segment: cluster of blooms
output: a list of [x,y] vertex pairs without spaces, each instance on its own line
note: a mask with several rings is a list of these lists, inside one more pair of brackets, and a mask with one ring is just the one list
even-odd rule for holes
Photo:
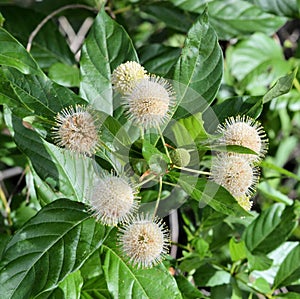
[[259,171],[257,165],[265,156],[267,149],[267,140],[266,135],[261,125],[256,121],[246,116],[239,116],[226,119],[225,123],[218,126],[218,133],[222,134],[220,141],[221,144],[225,146],[230,145],[239,145],[250,149],[258,154],[243,154],[227,152],[217,155],[211,169],[211,179],[228,190],[245,210],[249,211],[252,206],[252,202],[250,199],[254,191],[259,178]]
[[105,225],[115,226],[119,224],[124,224],[119,229],[119,233],[118,238],[121,249],[131,264],[138,267],[146,268],[151,267],[162,261],[168,251],[169,237],[168,231],[160,219],[147,214],[146,216],[137,214],[138,207],[137,188],[124,176],[118,176],[114,174],[107,174],[98,179],[94,186],[90,201],[91,210],[96,219],[100,220]]
[[[103,174],[95,183],[90,199],[90,209],[94,217],[105,225],[114,226],[121,224],[118,237],[120,248],[132,265],[144,268],[151,267],[162,261],[168,251],[169,243],[169,233],[162,220],[152,215],[138,215],[137,189],[126,177],[113,174]],[[122,95],[128,118],[135,124],[145,129],[158,126],[165,122],[170,116],[170,109],[174,103],[174,92],[171,85],[165,79],[148,74],[142,66],[136,62],[131,61],[120,65],[114,71],[112,75],[112,82],[114,89]],[[74,107],[66,108],[56,115],[56,124],[53,129],[56,144],[78,154],[91,156],[99,149],[99,127],[95,113],[79,104]]]

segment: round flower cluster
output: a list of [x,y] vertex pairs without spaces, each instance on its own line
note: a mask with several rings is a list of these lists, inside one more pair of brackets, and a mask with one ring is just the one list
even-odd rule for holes
[[77,105],[74,107],[69,107],[64,109],[59,113],[57,115],[55,119],[56,123],[53,129],[54,140],[56,144],[69,150],[76,153],[83,154],[90,156],[95,153],[98,147],[98,130],[97,119],[93,112],[81,105]]
[[134,266],[141,268],[147,268],[152,267],[161,261],[168,252],[169,238],[168,231],[161,219],[137,214],[138,207],[137,194],[137,188],[131,184],[125,176],[119,176],[112,174],[103,176],[97,180],[93,188],[90,200],[90,210],[96,219],[109,226],[116,226],[120,224],[118,237],[121,250],[127,260]]
[[258,182],[259,176],[259,171],[257,165],[265,156],[268,142],[264,131],[261,125],[256,121],[246,116],[239,116],[226,119],[224,124],[219,125],[217,132],[222,134],[220,140],[220,144],[225,146],[230,145],[238,145],[249,149],[257,154],[244,154],[228,152],[218,154],[215,158],[211,168],[211,175],[210,177],[213,181],[227,189],[236,199],[239,204],[246,210],[250,210],[252,206],[252,202],[250,199]]
[[136,62],[131,61],[120,65],[113,71],[112,78],[113,86],[123,97],[123,103],[126,109],[126,114],[132,122],[136,125],[146,129],[152,127],[156,127],[162,124],[170,118],[171,111],[174,106],[175,98],[175,93],[171,84],[166,80],[157,76],[148,74],[143,67]]

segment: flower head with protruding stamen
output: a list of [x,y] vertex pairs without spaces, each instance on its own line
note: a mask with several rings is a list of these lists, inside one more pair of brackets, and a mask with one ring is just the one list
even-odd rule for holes
[[149,268],[161,262],[169,250],[169,233],[164,223],[158,218],[153,219],[148,215],[144,217],[143,215],[138,215],[128,223],[126,223],[124,227],[120,228],[119,235],[119,241],[122,252],[133,266],[137,266],[139,268]]
[[213,161],[211,169],[211,174],[210,178],[216,183],[222,186],[228,190],[235,198],[241,198],[245,196],[251,196],[254,191],[256,185],[258,181],[259,174],[257,168],[251,166],[248,161],[241,156],[233,154],[231,155],[223,154],[219,154]]
[[156,127],[164,123],[170,116],[171,110],[174,105],[175,94],[172,85],[166,80],[162,78],[153,75],[148,78],[138,81],[136,85],[131,92],[124,97],[124,104],[127,109],[127,114],[129,117],[135,124],[144,128]]
[[59,112],[55,118],[56,124],[53,128],[54,135],[54,139],[57,145],[58,145],[74,152],[91,156],[97,150],[99,141],[98,134],[98,128],[96,116],[89,110],[85,107],[80,105],[76,105],[75,108],[73,107],[64,108],[61,112]]
[[89,199],[91,208],[90,209],[97,220],[100,220],[103,224],[112,226],[116,225],[121,222],[128,221],[130,216],[137,211],[138,203],[136,199],[137,191],[128,180],[124,177],[114,175],[110,174],[98,179],[94,185],[92,191],[91,198]]
[[250,162],[257,162],[261,160],[266,154],[268,141],[266,137],[266,133],[260,123],[247,116],[243,116],[231,117],[225,120],[225,123],[218,126],[218,132],[222,133],[221,143],[224,145],[238,145],[246,147],[252,150],[257,153],[257,155],[247,154],[240,154]]
[[127,62],[120,65],[113,71],[111,79],[113,86],[113,88],[119,92],[120,94],[124,95],[132,91],[138,81],[140,80],[148,77],[147,73],[143,66],[142,66],[138,63],[134,61],[127,61]]

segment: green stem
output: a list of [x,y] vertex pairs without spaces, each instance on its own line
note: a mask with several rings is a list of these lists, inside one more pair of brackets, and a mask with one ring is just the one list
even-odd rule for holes
[[162,178],[160,175],[159,180],[159,189],[156,203],[155,208],[153,214],[153,219],[154,219],[158,209],[159,203],[161,198],[162,190]]
[[168,150],[166,144],[161,130],[159,126],[157,126],[158,131],[164,147],[165,151],[170,163],[172,163],[172,161]]
[[300,92],[300,84],[297,78],[295,77],[293,81],[293,83],[296,89]]
[[178,170],[183,170],[185,171],[194,173],[199,174],[208,175],[212,175],[210,174],[212,173],[203,171],[187,168],[178,166],[174,165],[173,164],[173,168],[180,169]]
[[138,188],[142,186],[150,181],[151,181],[156,178],[156,175],[153,175],[151,176],[147,179],[143,181],[136,185],[137,189]]
[[5,215],[7,219],[8,223],[11,227],[12,224],[12,221],[10,216],[11,212],[11,210],[9,204],[3,191],[1,187],[0,188],[0,197],[5,209],[6,215]]

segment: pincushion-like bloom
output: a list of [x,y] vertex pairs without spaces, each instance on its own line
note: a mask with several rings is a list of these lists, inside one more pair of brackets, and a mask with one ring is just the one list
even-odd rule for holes
[[143,66],[142,66],[138,63],[134,61],[127,61],[127,62],[120,65],[114,70],[112,74],[111,81],[113,85],[113,88],[119,92],[120,94],[124,95],[130,92],[134,87],[138,81],[142,79],[147,78],[147,73]]
[[97,150],[98,144],[98,129],[96,117],[85,107],[80,105],[76,105],[75,107],[69,107],[64,109],[55,117],[56,123],[53,128],[55,144],[77,153],[84,154],[91,156]]
[[141,268],[149,268],[161,262],[162,260],[168,252],[169,248],[169,233],[164,223],[158,218],[153,219],[149,216],[137,215],[131,222],[127,223],[124,227],[120,228],[119,235],[119,242],[123,253],[132,265]]
[[223,137],[221,139],[221,143],[225,145],[238,145],[246,147],[252,150],[257,153],[257,155],[247,154],[241,154],[250,162],[256,162],[261,160],[265,156],[267,149],[267,145],[268,141],[266,137],[266,133],[260,123],[246,116],[238,116],[236,117],[231,117],[225,120],[225,123],[218,126],[218,132],[223,134]]
[[132,91],[124,97],[124,104],[127,109],[127,115],[135,124],[144,128],[156,127],[165,122],[169,118],[171,110],[174,104],[174,100],[175,94],[172,85],[166,80],[162,78],[153,75],[148,78],[138,81]]
[[90,208],[97,220],[99,220],[104,224],[112,226],[116,225],[121,222],[127,221],[132,214],[136,211],[138,204],[136,198],[137,193],[135,189],[125,178],[111,174],[98,179],[94,185],[90,199],[89,199],[91,208]]
[[214,160],[211,169],[211,175],[210,177],[213,181],[227,189],[236,199],[241,198],[245,196],[250,196],[254,191],[255,186],[258,180],[258,172],[257,168],[251,166],[248,161],[241,156],[233,154],[231,155],[223,154],[219,154]]

